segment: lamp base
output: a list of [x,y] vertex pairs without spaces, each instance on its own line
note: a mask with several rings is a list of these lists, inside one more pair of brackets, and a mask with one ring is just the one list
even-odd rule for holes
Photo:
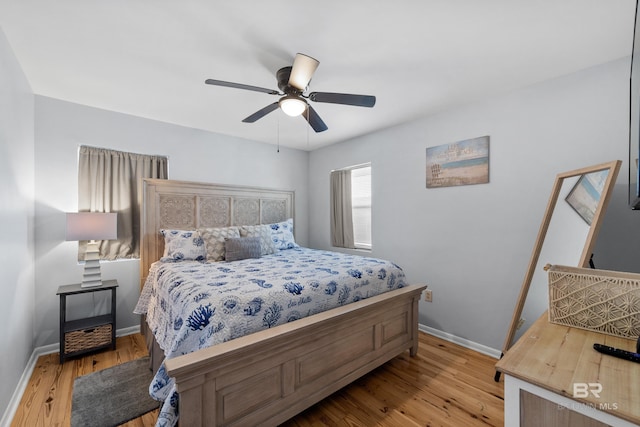
[[99,242],[91,240],[87,245],[85,255],[85,264],[82,284],[81,282],[81,287],[94,287],[102,285],[100,264],[99,251]]

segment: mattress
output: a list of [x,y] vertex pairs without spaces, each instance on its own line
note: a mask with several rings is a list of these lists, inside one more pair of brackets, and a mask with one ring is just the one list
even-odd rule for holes
[[[211,262],[186,261],[176,262],[158,261],[152,265],[135,312],[146,315],[148,327],[168,359],[276,326],[405,286],[405,276],[401,268],[390,261],[341,253],[297,247],[261,257],[229,262]],[[173,425],[177,420],[177,394],[172,382],[162,365],[149,389],[152,397],[165,402],[158,419],[158,425]]]

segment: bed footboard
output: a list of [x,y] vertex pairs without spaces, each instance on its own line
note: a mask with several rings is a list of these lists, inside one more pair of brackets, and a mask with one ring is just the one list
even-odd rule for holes
[[414,357],[418,348],[418,302],[424,286],[409,286],[270,329],[266,330],[166,361],[168,372],[175,379],[180,398],[180,424],[186,426],[276,425],[290,418],[408,349]]

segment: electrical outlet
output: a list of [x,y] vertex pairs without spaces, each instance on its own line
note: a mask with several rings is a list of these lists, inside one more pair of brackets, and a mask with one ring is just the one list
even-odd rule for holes
[[430,289],[425,289],[424,294],[424,298],[426,302],[432,302],[432,290]]
[[520,329],[526,321],[526,319],[522,318],[520,318],[517,325],[516,330]]

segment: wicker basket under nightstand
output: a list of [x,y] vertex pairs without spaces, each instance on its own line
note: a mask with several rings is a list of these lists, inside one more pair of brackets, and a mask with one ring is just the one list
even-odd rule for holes
[[[116,311],[116,289],[118,285],[117,280],[107,280],[100,286],[84,288],[79,284],[60,286],[57,293],[60,297],[60,364],[64,363],[66,358],[106,348],[115,349],[116,345],[115,335]],[[71,295],[96,292],[111,291],[111,302],[110,313],[103,315],[66,321],[66,298]]]

